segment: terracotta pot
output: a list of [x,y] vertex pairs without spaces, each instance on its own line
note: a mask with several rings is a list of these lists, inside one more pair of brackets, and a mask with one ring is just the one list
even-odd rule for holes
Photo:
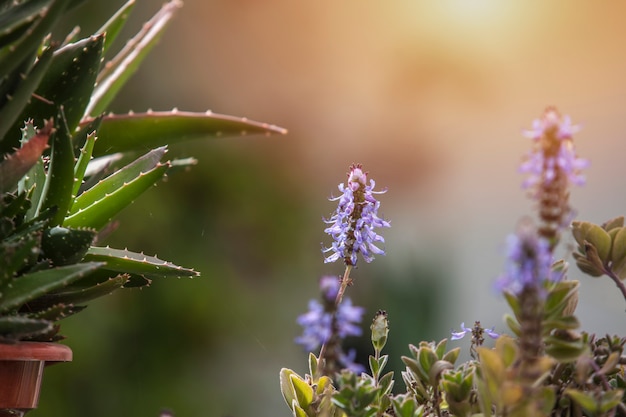
[[22,416],[28,411],[37,407],[44,367],[52,363],[70,361],[72,360],[72,350],[67,346],[54,343],[32,342],[21,342],[13,344],[6,344],[0,343],[0,417],[7,416]]

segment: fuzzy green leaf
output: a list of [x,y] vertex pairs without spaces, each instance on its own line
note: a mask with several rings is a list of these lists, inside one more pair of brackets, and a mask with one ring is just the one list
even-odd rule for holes
[[614,237],[612,246],[611,255],[611,270],[621,279],[626,278],[626,227],[621,227]]
[[84,258],[85,261],[98,262],[104,262],[107,264],[102,269],[123,273],[127,273],[144,275],[151,278],[176,277],[195,277],[199,276],[199,272],[190,269],[175,265],[170,262],[164,261],[155,257],[125,250],[115,249],[107,247],[91,247]]
[[280,384],[281,392],[285,401],[289,407],[293,410],[293,406],[292,404],[296,397],[295,391],[292,382],[292,376],[297,376],[295,377],[300,378],[295,372],[290,369],[286,368],[282,368],[279,375],[280,377]]
[[[251,121],[245,118],[241,118],[208,112],[202,113],[173,111],[165,112],[134,113],[125,115],[107,115],[103,118],[94,152],[94,156],[126,151],[150,149],[166,145],[170,145],[191,140],[204,139],[208,137],[235,136],[250,134],[285,134],[286,130],[277,126]],[[92,119],[85,119],[85,124]]]
[[141,63],[157,42],[176,10],[182,6],[182,2],[178,0],[171,0],[162,7],[160,11],[155,14],[152,19],[145,24],[137,35],[127,42],[123,49],[109,62],[105,66],[98,76],[97,83],[85,113],[89,115],[97,115],[104,111],[130,77],[138,68]]
[[164,176],[169,166],[166,164],[159,164],[153,169],[140,175],[115,191],[70,215],[65,220],[63,224],[65,227],[76,228],[84,227],[100,229],[108,223],[117,213],[130,204],[141,194],[151,187],[160,179]]
[[297,375],[291,375],[290,380],[295,392],[296,398],[299,406],[304,409],[308,408],[312,401],[314,392],[311,386],[307,382],[303,380]]
[[104,265],[102,262],[90,262],[54,268],[21,275],[20,278],[13,281],[11,286],[5,287],[0,297],[0,312],[6,312],[18,307],[48,292],[61,288],[95,270]]

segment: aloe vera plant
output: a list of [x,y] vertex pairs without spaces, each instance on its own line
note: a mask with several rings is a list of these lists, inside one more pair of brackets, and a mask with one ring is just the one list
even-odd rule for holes
[[87,302],[121,288],[146,286],[154,279],[169,277],[196,277],[199,272],[141,253],[102,246],[102,240],[114,227],[111,221],[117,213],[165,176],[195,163],[195,159],[166,160],[167,146],[180,141],[215,136],[284,133],[279,127],[226,115],[178,111],[117,114],[104,113],[115,96],[157,41],[181,3],[176,0],[169,1],[117,54],[109,58],[110,49],[135,4],[130,0],[97,31],[81,38],[75,30],[62,41],[53,40],[50,33],[66,11],[83,1],[77,0],[0,1],[0,222],[0,342],[23,340],[51,341],[60,339],[58,321],[82,310]]

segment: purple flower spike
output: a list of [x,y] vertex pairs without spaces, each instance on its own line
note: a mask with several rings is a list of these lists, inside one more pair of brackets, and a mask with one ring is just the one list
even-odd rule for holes
[[339,279],[335,276],[326,276],[321,279],[320,284],[324,305],[316,300],[309,301],[309,311],[301,315],[297,319],[297,323],[303,327],[303,335],[295,339],[296,343],[304,346],[307,350],[312,351],[318,348],[329,340],[334,333],[341,339],[351,336],[361,336],[362,330],[358,325],[361,321],[365,308],[354,306],[349,298],[344,298],[335,313],[335,298],[339,289]]
[[532,129],[525,132],[525,136],[533,140],[533,147],[521,165],[518,171],[528,175],[521,186],[530,190],[531,197],[538,202],[539,216],[543,224],[539,227],[539,234],[550,242],[551,251],[559,241],[561,231],[569,225],[574,216],[574,212],[569,205],[569,192],[571,185],[584,185],[585,179],[581,171],[589,165],[588,161],[578,157],[575,151],[573,141],[573,134],[579,131],[579,127],[572,124],[568,116],[562,117],[555,108],[549,107],[544,113],[542,118],[534,121]]
[[577,157],[573,144],[573,134],[580,130],[579,126],[572,124],[569,116],[562,117],[555,108],[549,107],[545,112],[542,118],[534,121],[532,129],[524,132],[525,136],[533,140],[533,147],[520,167],[520,172],[530,175],[523,183],[524,189],[538,185],[549,185],[558,178],[558,170],[571,184],[584,185],[585,179],[580,171],[589,166],[589,161]]
[[381,194],[387,191],[374,191],[375,183],[372,179],[367,183],[367,175],[360,164],[353,164],[350,168],[347,185],[341,184],[337,187],[342,195],[330,201],[338,201],[338,206],[336,211],[329,220],[324,220],[329,226],[324,231],[333,238],[332,246],[323,249],[323,253],[331,253],[325,259],[325,263],[334,262],[341,259],[348,265],[357,265],[357,254],[360,253],[364,260],[369,263],[374,259],[374,255],[382,255],[386,253],[375,244],[379,242],[384,243],[384,238],[375,232],[375,228],[390,227],[390,223],[377,216],[380,203],[373,195]]
[[561,279],[563,275],[555,272],[551,268],[553,260],[549,242],[544,238],[538,235],[537,230],[530,224],[523,224],[517,234],[510,235],[507,239],[506,250],[507,258],[504,274],[496,281],[496,289],[500,291],[506,291],[519,295],[525,287],[533,287],[541,292],[545,282],[550,281],[555,282]]

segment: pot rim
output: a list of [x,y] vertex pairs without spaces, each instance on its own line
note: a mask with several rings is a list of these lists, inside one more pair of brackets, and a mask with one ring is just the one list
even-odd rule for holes
[[35,361],[58,362],[65,362],[72,361],[73,357],[72,350],[68,346],[56,343],[48,342],[30,342],[19,342],[10,344],[4,343],[0,343],[0,360],[7,361]]

